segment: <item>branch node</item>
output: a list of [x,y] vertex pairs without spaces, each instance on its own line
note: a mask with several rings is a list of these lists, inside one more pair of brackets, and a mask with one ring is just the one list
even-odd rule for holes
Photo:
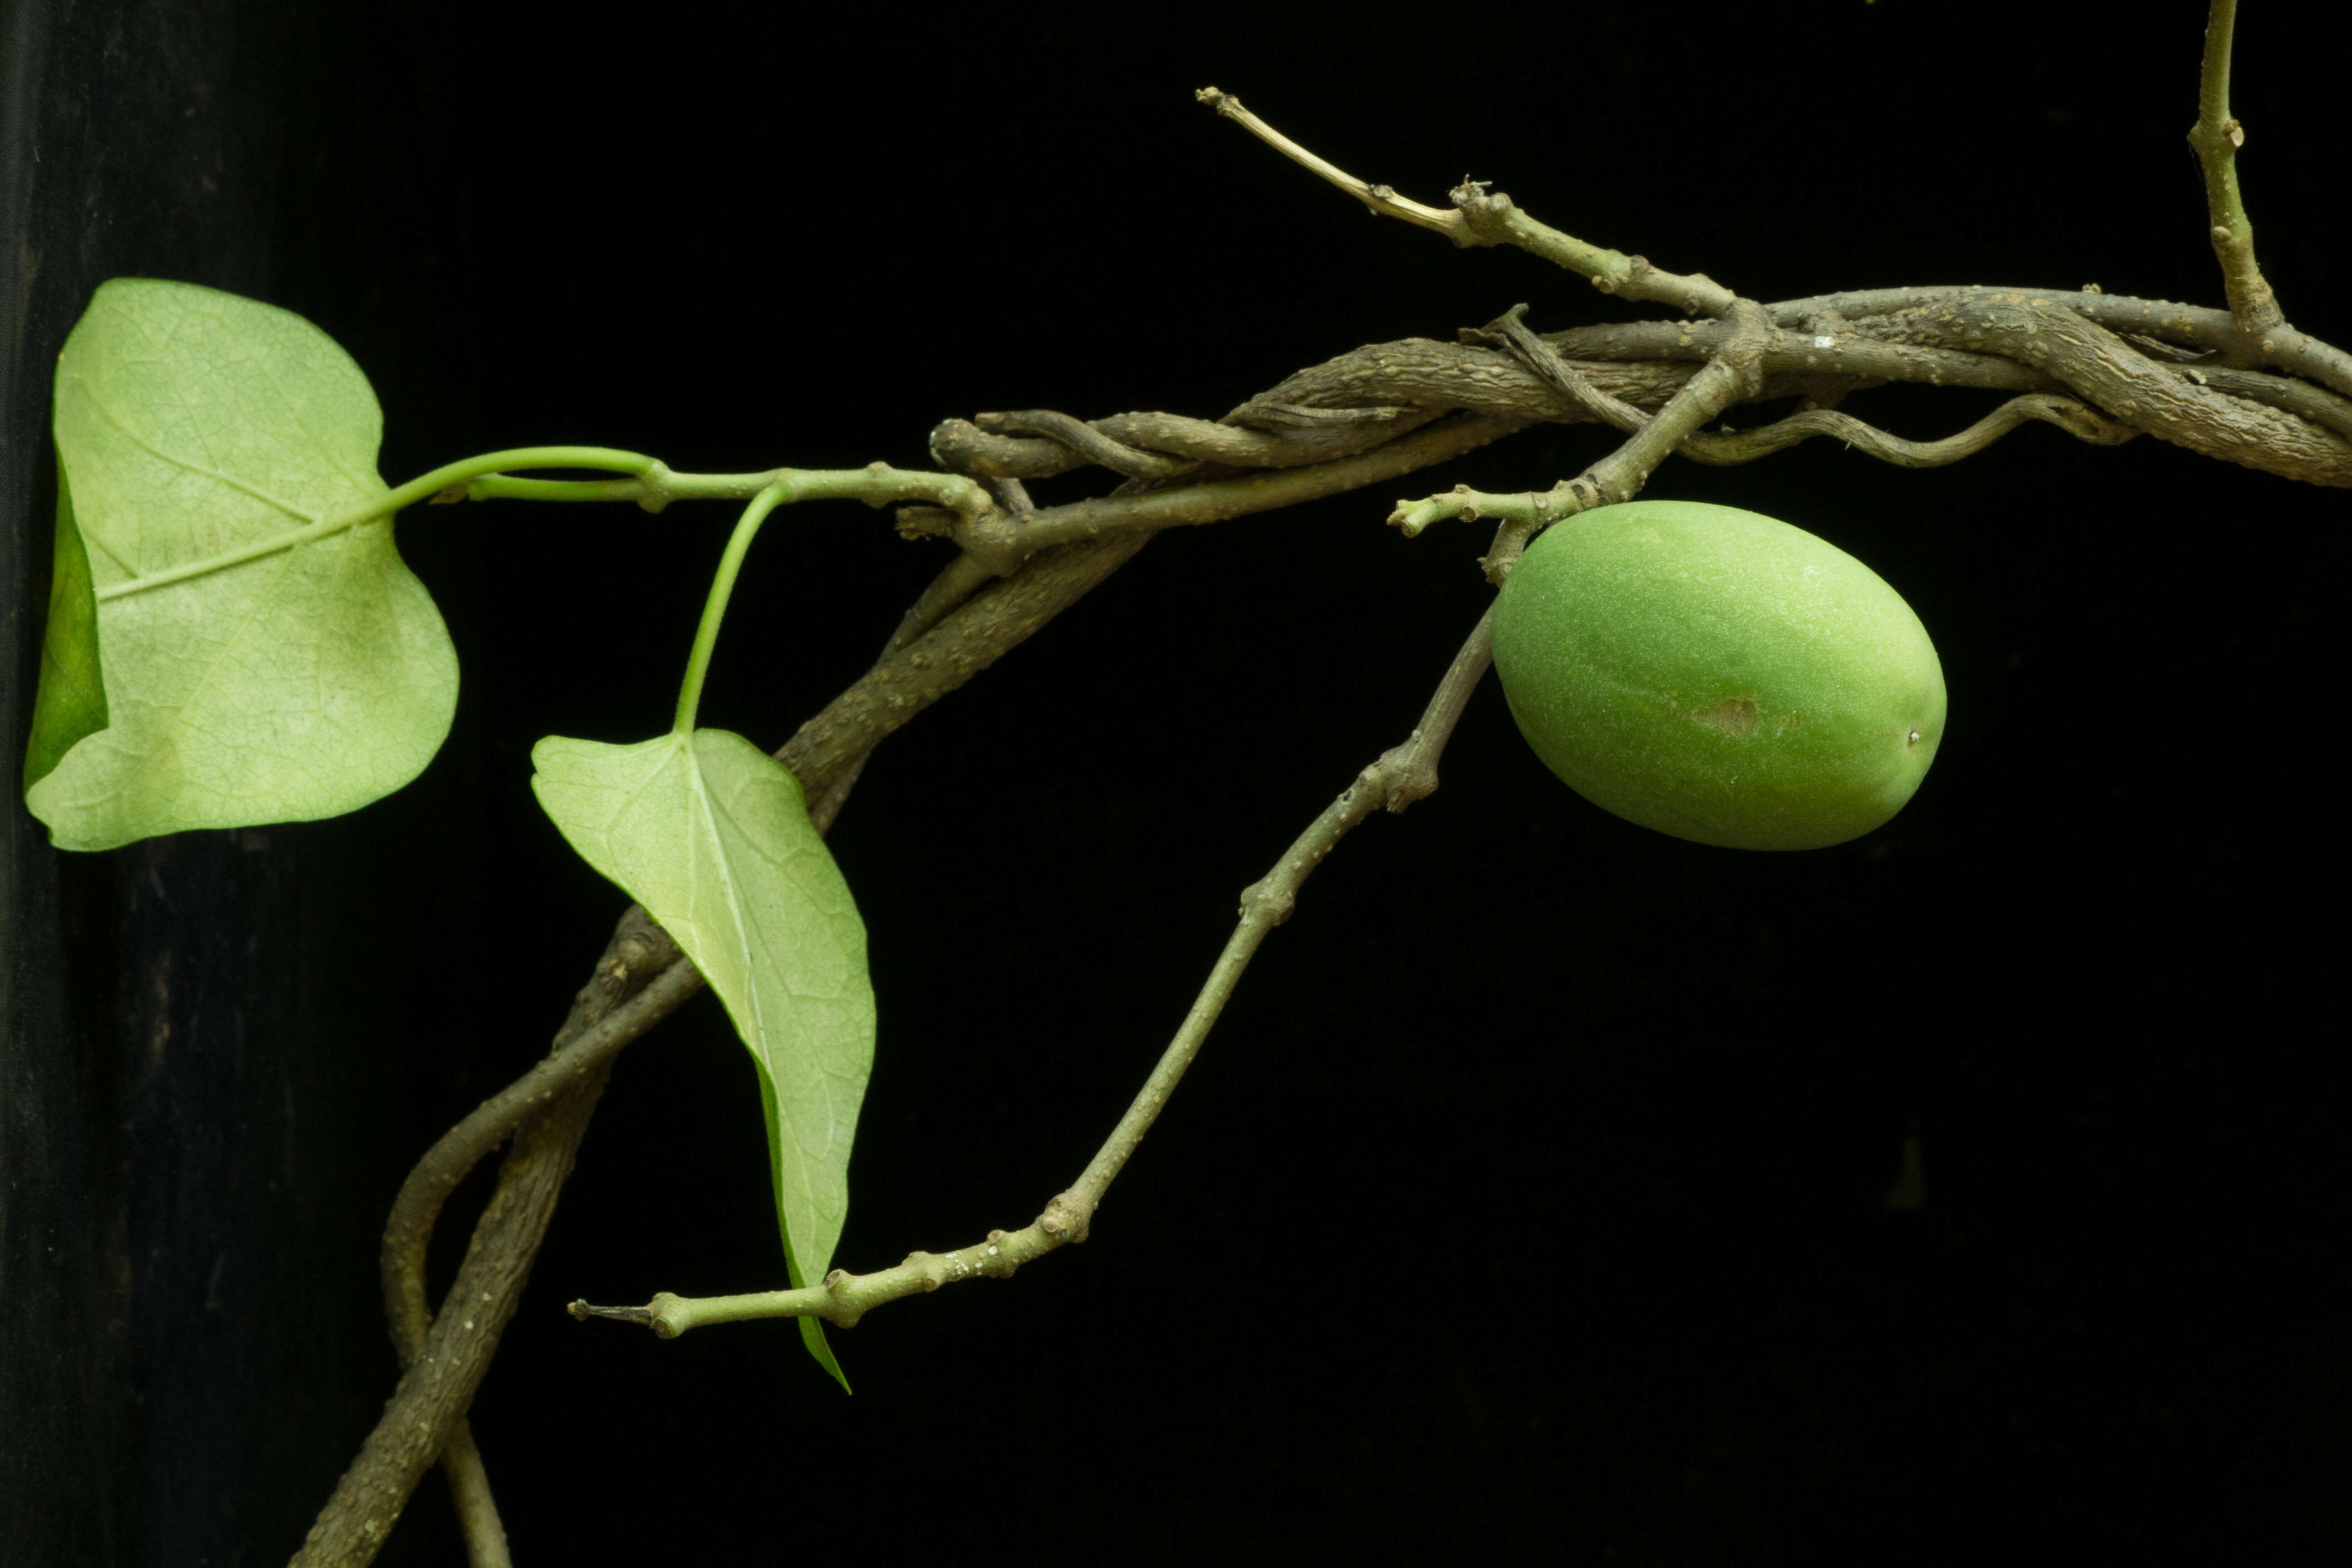
[[671,499],[668,481],[673,478],[674,471],[663,461],[656,458],[640,478],[646,490],[637,502],[640,509],[649,514],[658,514],[665,510]]
[[1067,1192],[1052,1198],[1039,1222],[1040,1227],[1049,1235],[1070,1244],[1083,1243],[1089,1236],[1091,1208],[1080,1203],[1074,1202]]
[[1245,921],[1262,916],[1269,925],[1277,926],[1286,923],[1295,906],[1295,899],[1291,891],[1272,878],[1252,884],[1244,889],[1239,899],[1239,917]]
[[856,1282],[856,1278],[845,1270],[837,1268],[829,1271],[821,1283],[828,1296],[835,1304],[835,1310],[826,1314],[828,1321],[845,1330],[855,1328],[861,1320],[864,1313],[850,1303],[847,1293]]

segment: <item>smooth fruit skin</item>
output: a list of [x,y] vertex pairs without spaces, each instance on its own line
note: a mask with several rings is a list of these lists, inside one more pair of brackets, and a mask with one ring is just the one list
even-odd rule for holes
[[1579,515],[1549,529],[1522,556],[1498,595],[1493,630],[1496,668],[1516,721],[1540,759],[1589,801],[1637,824],[1702,844],[1756,849],[1804,849],[1846,842],[1882,826],[1908,801],[1930,765],[1945,726],[1947,694],[1939,662],[1926,630],[1906,602],[1868,567],[1812,534],[1757,513],[1704,503],[1642,500]]

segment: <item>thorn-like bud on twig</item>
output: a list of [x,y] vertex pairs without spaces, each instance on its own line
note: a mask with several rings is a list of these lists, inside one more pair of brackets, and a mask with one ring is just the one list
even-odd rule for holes
[[[1493,181],[1477,181],[1466,174],[1464,179],[1449,195],[1449,198],[1456,208],[1466,208],[1474,203],[1486,198]],[[1493,198],[1502,205],[1508,205],[1507,196]]]
[[576,1321],[585,1321],[592,1318],[654,1326],[658,1332],[660,1325],[653,1310],[646,1307],[599,1307],[582,1300],[575,1300],[567,1305],[567,1313]]

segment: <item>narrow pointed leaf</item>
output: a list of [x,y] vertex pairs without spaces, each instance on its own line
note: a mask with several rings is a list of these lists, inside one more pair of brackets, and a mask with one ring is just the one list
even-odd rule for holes
[[[797,1289],[824,1278],[847,1213],[847,1159],[872,1061],[875,1019],[863,925],[846,885],[807,815],[800,786],[788,771],[739,735],[706,728],[625,747],[551,736],[533,748],[534,790],[544,809],[580,855],[638,901],[668,931],[717,992],[759,1069],[774,1191],[791,1282]],[[842,1377],[814,1318],[800,1320],[804,1342],[836,1380]]]
[[86,550],[75,520],[68,480],[59,463],[53,572],[32,730],[23,779],[27,789],[54,770],[59,761],[79,741],[109,726],[97,628],[97,610]]
[[[388,516],[254,555],[266,542],[363,511],[389,493],[374,468],[383,419],[365,376],[335,342],[299,316],[194,285],[119,279],[101,286],[59,356],[53,426],[94,594],[107,727],[82,734],[29,784],[27,803],[62,848],[99,849],[171,831],[325,817],[355,809],[406,784],[437,752],[454,712],[457,664],[438,611],[395,551]],[[89,645],[68,626],[68,655]],[[162,574],[183,574],[153,586],[130,586]]]

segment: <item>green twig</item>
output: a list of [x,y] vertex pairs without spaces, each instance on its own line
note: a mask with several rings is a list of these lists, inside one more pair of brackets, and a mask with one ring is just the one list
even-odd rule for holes
[[1725,316],[1730,312],[1737,296],[1703,274],[1677,275],[1654,267],[1647,258],[1585,242],[1533,219],[1501,192],[1487,193],[1480,183],[1467,181],[1452,194],[1470,237],[1465,243],[1512,246],[1531,252],[1588,279],[1597,290],[1629,300],[1662,301],[1694,316]]
[[787,483],[781,481],[766,486],[751,500],[740,515],[715,574],[688,662],[676,710],[674,731],[689,735],[695,727],[700,695],[721,623],[743,560],[759,530],[775,508],[791,498]]
[[1452,210],[1440,209],[1400,196],[1386,184],[1371,184],[1346,173],[1272,128],[1230,95],[1212,87],[1198,90],[1196,99],[1378,213],[1446,235],[1459,246],[1509,246],[1526,249],[1586,279],[1599,290],[1633,300],[1651,300],[1672,304],[1692,315],[1721,316],[1731,310],[1733,293],[1701,275],[1677,275],[1655,268],[1646,259],[1586,242],[1538,222],[1517,208],[1507,195],[1487,192],[1486,182],[1466,180],[1451,194]]
[[877,508],[899,501],[939,502],[968,521],[994,515],[998,510],[991,494],[977,482],[961,477],[892,469],[878,462],[857,470],[777,470],[750,500],[740,518],[715,575],[689,658],[673,725],[679,733],[692,731],[711,653],[745,554],[768,515],[779,505],[824,499],[856,499]]
[[1235,121],[1263,142],[1360,201],[1376,215],[1390,216],[1462,240],[1463,220],[1459,212],[1433,207],[1400,196],[1386,184],[1371,184],[1348,174],[1280,133],[1243,107],[1239,100],[1212,86],[1197,90],[1196,100],[1215,110],[1220,115]]
[[1452,491],[1417,500],[1401,500],[1386,521],[1413,538],[1433,523],[1447,521],[1517,521],[1535,531],[1583,510],[1565,479],[1548,491],[1494,493],[1475,490],[1466,485],[1457,485]]
[[2256,264],[2251,223],[2246,215],[2235,168],[2235,154],[2245,140],[2242,125],[2230,114],[2229,89],[2236,0],[2211,0],[2200,78],[2199,113],[2189,137],[2202,169],[2210,224],[2210,237],[2221,264],[2225,289],[2237,338],[2228,357],[2241,367],[2266,359],[2274,350],[2263,339],[2286,324],[2275,295]]
[[821,1284],[794,1289],[691,1299],[662,1291],[644,1307],[606,1308],[574,1300],[568,1309],[573,1317],[645,1324],[664,1340],[709,1324],[780,1317],[819,1317],[847,1329],[877,1306],[971,1278],[1007,1278],[1024,1264],[1087,1237],[1101,1200],[1170,1100],[1265,936],[1287,919],[1305,881],[1341,838],[1377,810],[1400,811],[1436,789],[1438,759],[1492,657],[1491,611],[1478,622],[1449,668],[1409,739],[1369,765],[1294,843],[1266,877],[1243,892],[1238,923],[1181,1026],[1128,1110],[1076,1181],[1051,1201],[1037,1220],[1019,1231],[991,1231],[985,1240],[947,1254],[913,1253],[894,1268],[857,1276],[836,1268]]
[[[1761,391],[1763,357],[1775,331],[1762,306],[1736,298],[1727,312],[1729,326],[1706,364],[1653,416],[1623,409],[1641,419],[1619,447],[1578,476],[1545,491],[1497,496],[1460,487],[1449,494],[1401,502],[1388,521],[1412,535],[1443,519],[1496,517],[1502,521],[1483,566],[1489,581],[1499,586],[1538,531],[1570,515],[1633,499],[1660,463],[1723,411]],[[1514,352],[1556,386],[1577,374],[1517,321],[1515,311],[1495,324]]]

